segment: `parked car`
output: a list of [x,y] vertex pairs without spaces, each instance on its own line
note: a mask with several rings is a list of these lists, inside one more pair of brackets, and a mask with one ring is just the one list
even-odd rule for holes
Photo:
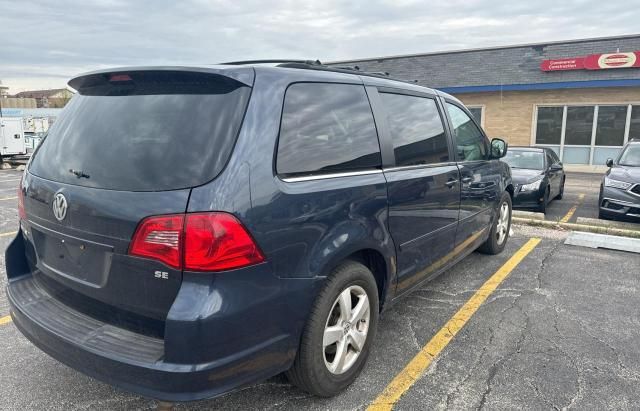
[[19,190],[20,231],[6,251],[9,299],[15,326],[38,347],[69,366],[124,389],[161,400],[184,401],[214,396],[285,371],[292,383],[317,396],[332,396],[347,387],[363,369],[377,330],[379,314],[400,297],[438,275],[475,249],[491,254],[501,253],[507,241],[511,218],[512,183],[509,167],[499,160],[507,150],[504,140],[489,140],[460,101],[444,93],[371,74],[300,62],[270,67],[262,65],[223,65],[205,68],[132,68],[93,72],[72,79],[68,84],[78,91],[31,158]]
[[503,160],[511,167],[513,183],[515,187],[513,201],[514,207],[533,208],[545,213],[548,205],[552,199],[562,199],[566,177],[564,171],[562,163],[554,151],[547,148],[525,147],[511,147]]
[[606,163],[609,168],[602,181],[600,189],[599,202],[599,217],[603,219],[620,219],[633,221],[637,222],[640,221],[640,139],[635,139],[630,141],[624,146],[616,160],[608,159]]

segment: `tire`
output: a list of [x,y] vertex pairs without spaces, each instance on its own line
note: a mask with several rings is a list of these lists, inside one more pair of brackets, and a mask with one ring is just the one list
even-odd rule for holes
[[563,198],[565,182],[566,181],[566,177],[564,178],[563,179],[560,187],[560,191],[559,194],[554,198],[560,200]]
[[[501,198],[497,211],[497,215],[491,227],[489,238],[477,250],[483,253],[494,255],[501,253],[507,242],[509,235],[511,223],[512,205],[512,201],[509,193],[504,192]],[[502,213],[506,212],[506,216]]]
[[549,198],[550,196],[550,188],[551,187],[547,186],[543,199],[543,200],[539,206],[538,209],[539,212],[546,214],[546,212],[547,206],[550,200]]
[[[367,359],[372,343],[375,338],[379,311],[378,289],[374,277],[368,268],[359,262],[348,260],[337,267],[327,279],[315,301],[304,329],[298,351],[292,367],[285,373],[290,382],[307,392],[320,397],[334,396],[348,387],[360,373]],[[369,305],[368,322],[359,321],[354,324],[349,321],[347,326],[342,319],[343,311],[340,299],[346,292],[350,298],[351,309],[358,308],[357,302]],[[329,328],[334,328],[334,337],[342,332],[337,342],[324,346],[325,330]],[[344,359],[342,369],[337,352],[342,343],[346,348],[346,355],[339,357]],[[361,349],[358,353],[355,347],[355,337],[359,337]],[[366,313],[359,318],[366,319]],[[362,301],[365,294],[366,300]]]

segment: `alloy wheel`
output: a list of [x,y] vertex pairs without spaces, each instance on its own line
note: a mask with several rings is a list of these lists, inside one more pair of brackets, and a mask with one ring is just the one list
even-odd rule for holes
[[508,233],[509,223],[509,205],[505,202],[503,202],[500,207],[500,211],[497,223],[496,233],[497,239],[497,244],[501,246],[507,237]]
[[353,366],[364,348],[369,329],[370,319],[370,302],[366,292],[361,286],[353,285],[342,291],[338,296],[333,305],[326,322],[323,337],[323,354],[325,365],[332,374],[343,374]]

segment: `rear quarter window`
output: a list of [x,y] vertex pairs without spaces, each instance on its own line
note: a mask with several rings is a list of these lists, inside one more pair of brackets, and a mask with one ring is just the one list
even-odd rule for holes
[[363,85],[315,83],[296,83],[289,87],[285,96],[277,154],[276,167],[278,174],[286,176],[317,174],[361,170],[376,168],[381,166],[381,157],[375,124],[369,103]]

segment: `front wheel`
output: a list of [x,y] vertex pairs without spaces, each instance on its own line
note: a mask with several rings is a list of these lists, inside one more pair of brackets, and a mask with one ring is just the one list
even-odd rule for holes
[[561,200],[563,198],[565,182],[565,178],[564,177],[561,183],[559,194],[556,197],[556,199]]
[[316,299],[303,333],[299,349],[291,369],[286,372],[288,379],[298,387],[314,395],[328,397],[338,394],[350,385],[360,373],[367,359],[372,342],[375,337],[379,310],[378,292],[376,283],[372,273],[367,267],[357,261],[346,261],[334,270]]
[[550,188],[548,185],[547,187],[541,203],[538,208],[538,211],[544,214],[546,214],[547,207],[550,200],[549,201],[550,195]]
[[500,253],[505,247],[510,231],[512,208],[512,201],[509,193],[504,192],[502,196],[499,204],[497,216],[491,228],[489,238],[482,244],[478,250],[483,253],[495,255]]

